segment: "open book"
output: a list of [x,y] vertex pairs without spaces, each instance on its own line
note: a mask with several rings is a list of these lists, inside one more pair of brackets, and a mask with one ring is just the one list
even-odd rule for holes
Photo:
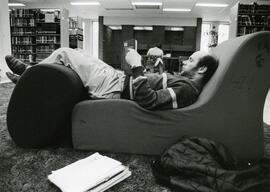
[[83,192],[87,191],[92,192],[99,192],[104,191],[116,184],[125,179],[131,175],[131,173],[128,168],[124,166],[118,161],[108,157],[100,155],[98,152],[94,154],[81,160],[75,162],[65,167],[58,170],[52,172],[48,177],[49,180],[57,186],[64,192]]
[[126,55],[130,48],[133,49],[137,50],[137,40],[133,39],[128,40],[124,41],[123,46],[123,58],[121,68],[125,73],[126,74],[132,75],[130,74],[132,74],[130,66],[128,64],[125,59]]

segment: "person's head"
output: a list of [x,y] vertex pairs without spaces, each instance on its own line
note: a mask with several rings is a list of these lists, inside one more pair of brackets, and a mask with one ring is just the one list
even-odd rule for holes
[[197,80],[198,78],[205,85],[215,72],[218,66],[218,60],[215,56],[208,53],[206,52],[198,51],[194,53],[185,61],[183,61],[181,74],[189,78]]
[[161,43],[157,43],[156,46],[157,48],[161,49],[162,48],[162,44]]
[[154,48],[150,48],[147,53],[147,58],[145,68],[146,68],[146,72],[153,73],[162,73],[164,71],[163,60],[162,61],[163,56],[163,52],[160,48],[156,47],[152,47]]

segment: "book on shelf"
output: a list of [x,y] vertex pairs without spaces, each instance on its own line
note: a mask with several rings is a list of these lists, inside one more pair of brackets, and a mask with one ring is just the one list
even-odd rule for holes
[[120,162],[111,158],[98,154],[100,153],[96,153],[88,157],[77,161],[65,167],[52,172],[47,178],[64,192],[86,192],[84,191],[93,192],[100,192],[104,191],[118,183],[122,181],[131,175],[129,168],[125,166]]
[[135,39],[129,39],[131,40],[127,40],[123,42],[123,56],[122,65],[121,67],[123,71],[127,74],[132,74],[131,68],[127,62],[126,62],[125,58],[127,53],[128,53],[129,49],[133,49],[137,51],[137,40]]
[[252,4],[240,4],[238,5],[237,26],[237,36],[241,36],[247,34],[253,33],[259,31],[269,31],[270,29],[270,5],[266,5],[254,3]]
[[69,47],[72,48],[83,48],[83,31],[82,22],[82,18],[78,17],[69,17]]
[[[62,14],[63,10],[57,9],[11,9],[10,14],[11,43],[12,47],[12,53],[16,58],[21,59],[25,62],[29,63],[35,63],[42,60],[50,55],[54,50],[58,49],[61,45],[62,34],[64,34],[65,29],[60,22],[61,18],[65,18]],[[64,20],[65,23],[69,21]]]

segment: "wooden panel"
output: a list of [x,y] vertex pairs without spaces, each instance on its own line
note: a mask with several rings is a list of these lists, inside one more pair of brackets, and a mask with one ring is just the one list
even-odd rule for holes
[[202,18],[197,18],[197,22],[196,33],[196,40],[195,38],[196,43],[195,50],[198,51],[200,50],[201,38],[202,24]]
[[165,35],[165,27],[163,26],[153,26],[153,35],[152,40],[153,38],[153,43],[163,44],[164,43]]
[[99,16],[98,20],[99,24],[99,49],[98,47],[99,51],[99,59],[103,60],[103,55],[104,49],[103,51],[104,36],[104,27],[103,22],[104,24],[104,18],[103,16]]

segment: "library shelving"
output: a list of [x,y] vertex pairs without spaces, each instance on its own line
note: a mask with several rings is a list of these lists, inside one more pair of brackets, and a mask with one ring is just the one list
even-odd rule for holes
[[69,20],[69,47],[72,48],[78,48],[83,49],[83,33],[82,18],[78,17],[70,17]]
[[10,12],[10,16],[11,38],[11,46],[12,54],[17,58],[25,62],[31,62],[35,61],[36,57],[36,37],[35,39],[36,31],[36,23],[35,19],[37,16],[37,9],[12,9]]
[[63,35],[65,30],[67,35],[67,29],[63,28],[62,25],[65,26],[64,22],[69,22],[63,16],[67,15],[66,10],[52,9],[12,9],[10,12],[11,41],[12,49],[12,54],[17,58],[27,63],[34,64],[39,62],[50,55],[54,50],[60,47],[65,46],[61,40]]
[[238,3],[232,8],[231,13],[231,26],[230,35],[231,37],[240,36],[260,31],[270,31],[270,5],[260,4],[253,2],[255,3],[249,4],[244,4]]

